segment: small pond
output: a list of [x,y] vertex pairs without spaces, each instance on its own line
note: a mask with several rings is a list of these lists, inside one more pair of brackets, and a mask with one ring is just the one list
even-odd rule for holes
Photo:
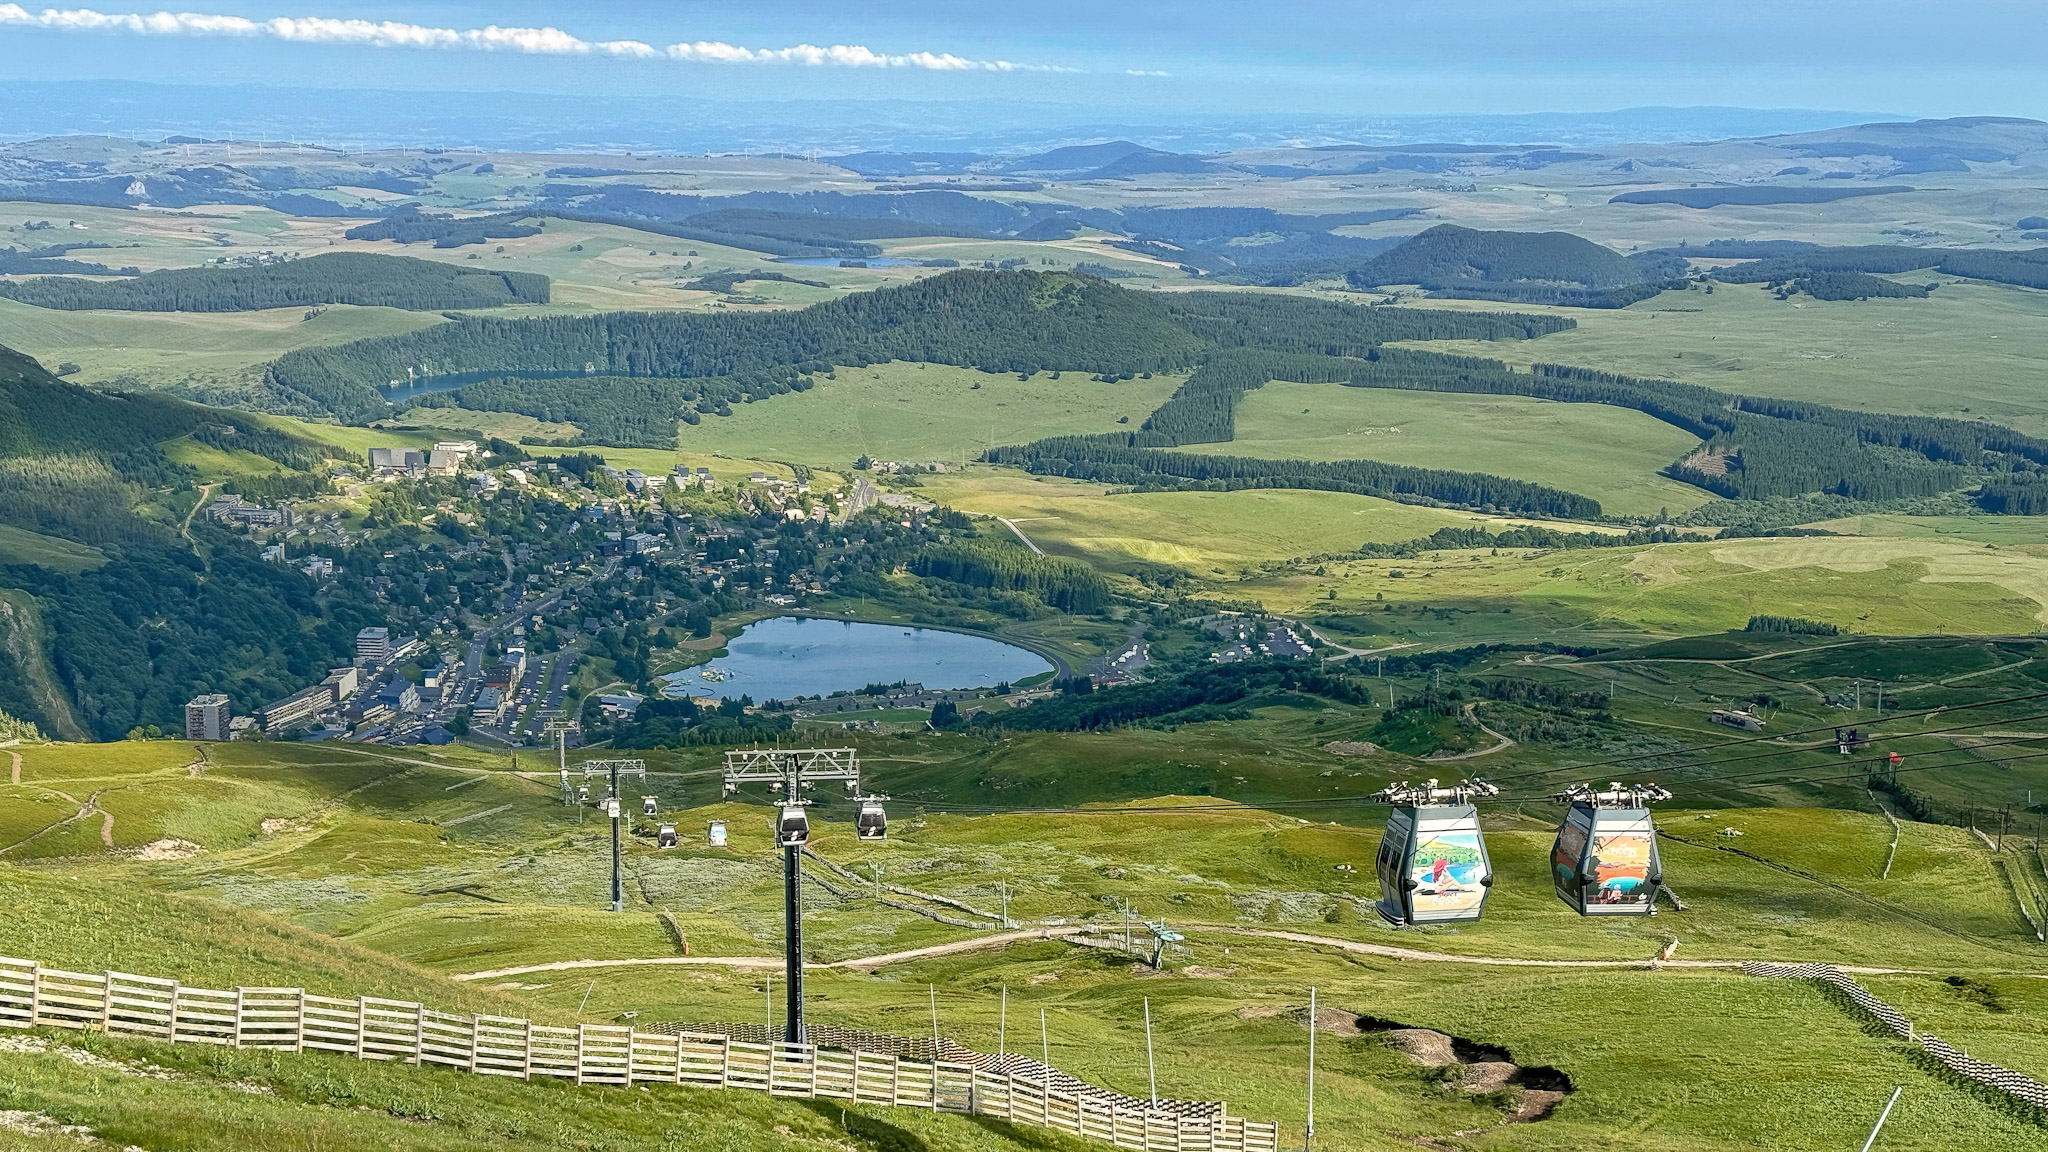
[[1050,662],[1026,649],[986,637],[930,629],[794,617],[778,617],[755,622],[729,641],[726,655],[707,664],[665,676],[670,695],[726,697],[751,696],[757,701],[826,695],[875,683],[912,682],[932,689],[981,687],[1015,681],[1052,670]]

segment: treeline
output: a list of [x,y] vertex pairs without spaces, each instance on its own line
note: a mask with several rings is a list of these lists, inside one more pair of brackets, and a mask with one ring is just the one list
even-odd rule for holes
[[1110,593],[1106,580],[1087,565],[1067,558],[1041,556],[1023,548],[985,539],[970,539],[927,547],[911,561],[910,570],[920,577],[950,581],[976,588],[1029,594],[1062,611],[1078,614],[1096,613],[1108,604]]
[[1570,532],[1536,526],[1514,527],[1495,534],[1483,528],[1462,528],[1446,526],[1427,536],[1396,543],[1367,542],[1354,555],[1364,559],[1412,559],[1425,552],[1495,548],[1559,550],[1611,547],[1629,547],[1678,542],[1701,537],[1683,534],[1669,528],[1639,529],[1624,533]]
[[772,741],[793,727],[792,719],[788,713],[769,711],[749,713],[750,698],[727,699],[709,707],[690,699],[671,699],[653,696],[644,699],[631,719],[616,724],[605,721],[595,696],[586,701],[583,719],[586,729],[609,734],[615,747],[636,748],[719,746]]
[[2048,248],[2023,250],[1952,249],[1874,246],[1817,247],[1768,253],[1764,258],[1715,270],[1709,275],[1727,283],[1777,283],[1826,274],[1853,273],[1900,273],[1931,268],[1938,273],[2048,290]]
[[1201,455],[1127,446],[1125,437],[1054,437],[1024,445],[994,448],[983,457],[990,462],[1020,467],[1031,472],[1155,490],[1229,491],[1268,488],[1337,491],[1409,502],[1430,502],[1557,519],[1598,519],[1601,505],[1592,498],[1532,483],[1484,474],[1386,464],[1367,460],[1318,462]]
[[518,412],[544,421],[572,423],[584,430],[579,442],[627,447],[674,447],[677,420],[696,425],[705,415],[730,416],[731,405],[812,388],[813,378],[794,369],[787,373],[764,373],[750,377],[646,378],[608,375],[553,378],[497,377],[449,392],[428,394],[418,406],[460,405],[474,410]]
[[1743,630],[1752,633],[1769,633],[1799,635],[1832,636],[1840,635],[1842,630],[1834,624],[1798,617],[1767,615],[1752,615]]
[[1802,292],[1818,300],[1843,301],[1876,298],[1926,298],[1939,286],[1935,284],[1918,285],[1904,284],[1861,272],[1817,272],[1787,281],[1783,290],[1786,295]]
[[549,278],[535,273],[475,270],[438,262],[366,253],[340,252],[252,267],[206,267],[160,270],[124,280],[100,281],[61,277],[0,282],[0,296],[38,307],[63,310],[103,309],[137,311],[225,312],[331,304],[347,304],[421,310],[481,308],[520,303],[546,303],[550,293]]
[[65,258],[70,251],[83,248],[107,248],[104,243],[62,243],[38,248],[22,249],[0,246],[0,275],[25,275],[34,276],[63,275],[136,276],[141,271],[133,266],[115,269],[104,264]]
[[386,410],[379,386],[412,370],[426,377],[485,372],[591,374],[678,379],[717,377],[787,377],[898,360],[946,363],[1006,372],[1072,370],[1108,373],[1181,370],[1197,362],[1203,345],[1154,295],[1123,290],[1093,278],[1025,270],[1005,273],[953,272],[888,289],[853,295],[796,311],[748,314],[622,313],[509,320],[474,318],[412,333],[287,353],[268,368],[273,387],[313,397],[337,415],[358,420]]
[[503,214],[458,218],[451,214],[425,212],[414,206],[408,206],[379,220],[349,229],[345,234],[347,239],[376,241],[388,240],[404,243],[432,241],[435,248],[449,248],[499,239],[521,238],[539,234],[543,228],[520,222],[531,214]]
[[1240,718],[1263,697],[1303,694],[1334,702],[1357,705],[1371,703],[1368,694],[1355,680],[1296,662],[1249,661],[1204,668],[1143,683],[1077,693],[1064,692],[1013,710],[978,712],[969,721],[975,728],[1026,731],[1095,731],[1124,726],[1170,727],[1209,720]]

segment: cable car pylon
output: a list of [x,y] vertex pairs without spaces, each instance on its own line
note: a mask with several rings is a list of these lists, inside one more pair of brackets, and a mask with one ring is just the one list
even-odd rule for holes
[[1462,780],[1448,787],[1431,778],[1418,785],[1404,781],[1387,786],[1374,799],[1393,806],[1375,863],[1382,894],[1374,908],[1383,919],[1396,926],[1477,921],[1481,916],[1494,879],[1473,799],[1498,794],[1498,787],[1482,780]]
[[1653,915],[1663,876],[1649,804],[1670,800],[1672,793],[1654,784],[1625,785],[1616,781],[1603,791],[1586,784],[1569,786],[1552,798],[1568,808],[1558,830],[1552,853],[1553,877],[1558,897],[1584,916]]

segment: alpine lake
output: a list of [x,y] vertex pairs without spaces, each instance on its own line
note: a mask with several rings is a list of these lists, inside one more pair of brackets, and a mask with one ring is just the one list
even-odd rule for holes
[[913,683],[935,690],[989,687],[1053,671],[1051,662],[1023,648],[987,637],[928,628],[785,616],[751,623],[728,642],[725,654],[708,663],[663,676],[667,695],[720,698],[747,695],[756,701],[783,700],[857,690],[870,684]]

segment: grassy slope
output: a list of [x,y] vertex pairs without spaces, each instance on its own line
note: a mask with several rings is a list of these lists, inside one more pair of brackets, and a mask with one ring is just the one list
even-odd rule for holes
[[[1621,310],[1570,310],[1579,327],[1522,344],[1463,342],[1431,343],[1431,348],[1508,360],[1518,365],[1540,360],[1685,381],[1741,393],[1814,400],[1856,409],[1989,419],[2038,435],[2048,430],[2048,402],[2032,384],[2048,359],[2048,292],[1928,275],[1900,277],[1913,282],[1943,281],[1930,298],[1824,302],[1801,296],[1779,302],[1761,285],[1720,285],[1711,296],[1699,290],[1668,293]],[[1430,306],[1491,307],[1477,302],[1429,301]]]
[[845,466],[864,453],[879,459],[959,461],[972,458],[992,444],[1017,443],[1045,436],[1113,431],[1120,416],[1136,425],[1171,394],[1181,379],[1166,376],[1104,384],[1084,373],[1036,374],[1028,380],[956,367],[898,362],[862,369],[843,369],[811,391],[735,408],[731,418],[706,417],[698,426],[682,425],[679,433],[682,450]]
[[0,524],[0,564],[37,564],[59,571],[74,573],[96,567],[105,562],[105,554],[92,546],[34,532],[11,525]]
[[[1638,960],[1676,936],[1682,957],[1814,958],[1923,968],[1880,989],[1948,1032],[2036,1075],[2048,1037],[2038,1018],[1952,997],[1940,974],[2003,988],[2024,1009],[2034,947],[1985,851],[1960,829],[1911,825],[1890,879],[1878,880],[1890,828],[1877,814],[1792,808],[1663,812],[1664,827],[1707,844],[1732,825],[1746,850],[1835,880],[1821,885],[1712,849],[1668,843],[1665,868],[1689,906],[1648,921],[1580,921],[1548,893],[1549,812],[1490,817],[1487,831],[1500,883],[1482,924],[1405,934],[1325,912],[1340,893],[1365,894],[1375,846],[1374,813],[1332,808],[1338,827],[1265,812],[966,817],[919,813],[920,798],[967,794],[1034,803],[1196,775],[1266,795],[1353,795],[1409,768],[1371,761],[1332,762],[1312,744],[1357,722],[1281,709],[1245,725],[998,741],[858,737],[877,782],[898,797],[890,842],[856,844],[839,803],[821,809],[818,851],[859,870],[881,862],[889,879],[989,906],[999,880],[1012,884],[1012,916],[1114,919],[1112,897],[1188,930],[1202,975],[1138,980],[1109,957],[1050,944],[811,978],[813,1018],[918,1034],[929,1024],[925,984],[940,985],[942,1028],[969,1043],[994,1047],[1004,988],[1010,991],[1008,1045],[1035,1050],[1029,1018],[1044,1007],[1056,1062],[1125,1091],[1142,1091],[1142,999],[1152,1001],[1164,1092],[1226,1097],[1240,1114],[1298,1119],[1300,1030],[1285,1017],[1314,982],[1326,1003],[1507,1046],[1518,1060],[1564,1068],[1581,1089],[1552,1121],[1491,1132],[1477,1146],[1500,1149],[1833,1147],[1856,1122],[1835,1105],[1906,1083],[1913,1102],[1898,1131],[1902,1147],[2023,1149],[2040,1133],[1912,1064],[1814,989],[1714,972],[1470,967],[1351,957],[1201,927],[1279,929],[1459,954]],[[97,814],[7,853],[5,949],[86,968],[113,966],[213,980],[375,988],[458,1007],[489,1001],[518,1016],[594,1019],[755,1019],[764,993],[758,975],[717,969],[635,968],[536,973],[497,987],[443,985],[435,974],[561,959],[674,955],[654,910],[674,912],[698,955],[774,955],[778,890],[761,807],[718,803],[713,752],[650,755],[654,790],[686,833],[686,848],[665,854],[632,842],[627,915],[602,913],[604,823],[554,800],[552,781],[457,772],[506,760],[458,748],[414,765],[406,752],[251,744],[211,747],[169,742],[25,747],[22,788],[6,790],[7,843],[95,797],[121,849],[175,835],[207,849],[191,861],[133,862],[104,850]],[[252,1128],[401,1147],[542,1146],[561,1109],[639,1133],[643,1107],[598,1094],[232,1053],[178,1054],[110,1046],[170,1065],[192,1079],[94,1092],[100,1074],[43,1058],[10,1057],[14,1080],[1,1102],[128,1135],[153,1122],[194,1148],[234,1147]],[[1330,1148],[1378,1149],[1494,1124],[1492,1106],[1450,1095],[1373,1040],[1331,1041],[1323,1048],[1321,1109]],[[810,889],[807,936],[820,958],[868,954],[959,937],[958,930]],[[698,1096],[683,1091],[651,1100],[688,1147],[774,1147],[758,1130],[785,1123],[799,1140],[830,1131],[808,1115],[752,1098],[714,1097],[722,1121],[697,1120]],[[943,1148],[1009,1147],[1002,1131],[895,1113],[873,1114]],[[1869,662],[1792,645],[1787,671],[1811,678]],[[731,848],[706,849],[696,831],[713,815],[731,821]],[[277,1098],[223,1094],[218,1083],[242,1078],[273,1087]],[[1798,1077],[1810,1092],[1754,1075],[1760,1060]],[[433,1117],[433,1127],[394,1128],[390,1115]],[[159,891],[199,893],[272,918]],[[443,890],[466,882],[487,900]],[[342,933],[337,945],[297,925]]]
[[1364,458],[1405,465],[1479,471],[1556,486],[1597,498],[1608,513],[1649,516],[1665,508],[1677,513],[1706,502],[1712,494],[1656,474],[1698,444],[1693,436],[1634,411],[1606,406],[1562,404],[1512,397],[1472,397],[1280,382],[1247,394],[1237,407],[1235,440],[1226,445],[1191,446],[1188,450],[1257,457],[1329,460]]

